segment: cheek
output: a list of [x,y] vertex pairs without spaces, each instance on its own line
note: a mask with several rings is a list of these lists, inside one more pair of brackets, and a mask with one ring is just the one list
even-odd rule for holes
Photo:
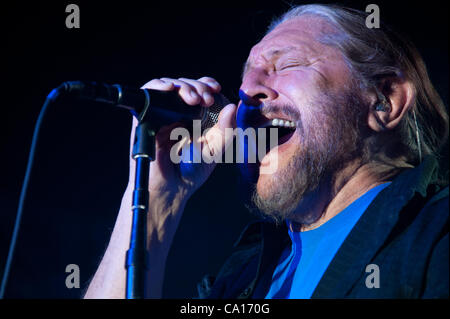
[[335,94],[338,94],[351,83],[352,79],[352,75],[346,63],[341,59],[334,57],[330,57],[329,60],[334,59],[335,63],[325,64],[320,64],[321,73],[325,75],[326,81],[324,78],[323,88]]
[[299,128],[302,136],[305,132],[305,131],[310,130],[314,123],[317,116],[316,112],[320,109],[321,105],[318,105],[322,95],[323,95],[323,82],[322,77],[318,76],[316,72],[308,72],[305,71],[301,72],[293,72],[288,76],[280,77],[277,81],[277,86],[281,95],[300,111],[301,117],[301,121],[299,124],[303,127]]

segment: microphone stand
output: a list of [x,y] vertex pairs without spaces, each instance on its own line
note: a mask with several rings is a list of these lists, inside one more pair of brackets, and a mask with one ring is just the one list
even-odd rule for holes
[[136,163],[135,172],[135,180],[132,203],[132,210],[133,214],[131,234],[130,247],[126,254],[125,267],[127,271],[126,284],[126,299],[144,299],[146,296],[147,274],[149,263],[149,256],[147,248],[147,218],[149,202],[149,193],[148,188],[150,169],[150,163],[154,160],[155,154],[155,131],[150,125],[149,116],[143,116],[139,122],[135,132],[134,142],[132,156]]

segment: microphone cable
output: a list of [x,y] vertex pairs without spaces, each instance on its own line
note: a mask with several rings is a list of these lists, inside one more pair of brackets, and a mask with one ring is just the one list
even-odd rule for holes
[[19,199],[15,222],[8,253],[3,274],[0,290],[0,299],[3,299],[9,275],[13,257],[18,235],[23,212],[24,205],[32,169],[35,155],[36,148],[41,126],[50,104],[54,102],[61,94],[61,93],[67,89],[65,86],[61,85],[61,86],[51,91],[48,95],[40,111],[34,130],[25,174]]

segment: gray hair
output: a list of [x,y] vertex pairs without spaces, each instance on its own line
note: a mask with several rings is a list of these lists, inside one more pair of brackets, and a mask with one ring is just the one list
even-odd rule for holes
[[390,132],[381,132],[368,141],[369,157],[387,161],[402,158],[415,166],[420,162],[421,154],[439,156],[439,151],[446,141],[449,129],[448,118],[445,106],[430,80],[423,60],[415,46],[404,36],[394,31],[385,24],[380,24],[380,28],[367,28],[365,22],[367,17],[367,13],[354,9],[336,5],[316,4],[295,6],[270,24],[268,32],[284,21],[306,15],[315,15],[323,18],[337,29],[338,33],[324,34],[317,39],[322,43],[336,47],[340,50],[350,69],[360,82],[362,87],[378,87],[383,79],[394,76],[410,80],[414,87],[416,94],[415,103],[396,128]]

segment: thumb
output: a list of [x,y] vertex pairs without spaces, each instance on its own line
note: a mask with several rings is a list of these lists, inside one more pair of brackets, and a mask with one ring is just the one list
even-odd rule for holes
[[[203,158],[205,162],[210,163],[213,161],[220,162],[221,155],[225,149],[229,146],[233,139],[232,129],[236,127],[236,112],[237,108],[235,104],[229,104],[221,110],[219,116],[218,121],[213,127],[206,131],[203,140],[203,146],[202,150]],[[230,132],[226,129],[231,129],[231,132]]]
[[217,121],[218,128],[222,131],[224,131],[226,127],[227,128],[235,128],[236,126],[236,114],[237,106],[234,104],[229,104],[223,108],[219,114],[218,123]]

